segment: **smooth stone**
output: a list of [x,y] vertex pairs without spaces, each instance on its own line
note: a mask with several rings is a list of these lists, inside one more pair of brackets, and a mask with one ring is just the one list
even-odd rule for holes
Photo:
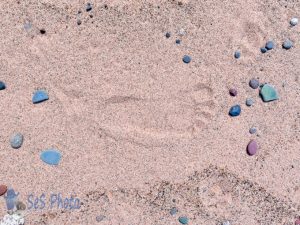
[[1,81],[0,82],[0,90],[4,90],[6,87],[5,83]]
[[187,55],[184,55],[183,60],[183,62],[188,64],[189,63],[191,62],[191,57]]
[[11,147],[17,149],[21,147],[23,143],[24,138],[22,134],[21,133],[17,133],[13,135],[10,139],[10,141]]
[[181,42],[178,38],[176,41],[176,44],[180,44]]
[[226,221],[221,224],[223,225],[230,225],[230,222],[228,221]]
[[39,90],[35,92],[33,96],[32,101],[34,104],[39,103],[45,101],[49,99],[49,97],[46,91],[42,90]]
[[241,52],[240,51],[236,51],[234,54],[234,57],[237,59],[241,57]]
[[251,156],[255,155],[257,151],[258,147],[257,142],[255,140],[251,140],[248,145],[247,148],[247,153]]
[[286,40],[286,42],[285,40],[282,46],[283,48],[287,50],[291,48],[293,45],[293,44],[290,40]]
[[23,202],[19,201],[16,203],[16,206],[17,210],[24,211],[26,208],[26,206]]
[[7,186],[5,185],[0,185],[0,196],[4,195],[7,191]]
[[61,154],[58,150],[52,149],[48,149],[44,151],[40,154],[40,159],[44,162],[50,165],[58,165],[61,159]]
[[248,106],[252,106],[254,104],[254,100],[251,98],[247,98],[246,101],[246,105]]
[[167,37],[165,38],[170,38],[171,37],[171,33],[169,32],[167,32],[165,36]]
[[268,102],[270,101],[277,100],[279,98],[276,90],[271,85],[267,84],[266,84],[261,88],[260,93],[260,94],[264,102]]
[[188,218],[186,217],[179,217],[179,219],[178,219],[181,224],[188,224]]
[[178,211],[176,207],[173,207],[170,211],[170,213],[171,215],[175,215]]
[[239,116],[241,112],[241,108],[240,105],[237,105],[233,106],[230,108],[229,115],[233,117],[238,116]]
[[253,80],[252,78],[249,82],[249,86],[254,89],[257,89],[259,86],[259,81],[258,80],[253,78]]
[[251,127],[249,130],[250,135],[251,134],[255,134],[257,131],[258,130],[254,127]]
[[266,49],[269,50],[273,49],[274,47],[274,42],[272,41],[268,41],[265,46]]
[[229,90],[229,94],[232,96],[237,96],[237,90],[233,88],[232,88]]
[[290,20],[290,24],[293,26],[296,26],[297,25],[299,21],[298,18],[295,17]]
[[262,53],[266,53],[267,52],[267,48],[264,47],[260,49]]
[[88,12],[92,10],[92,6],[91,3],[87,3],[86,8],[87,13]]
[[96,221],[99,222],[103,221],[103,220],[107,217],[103,215],[99,215],[96,217]]

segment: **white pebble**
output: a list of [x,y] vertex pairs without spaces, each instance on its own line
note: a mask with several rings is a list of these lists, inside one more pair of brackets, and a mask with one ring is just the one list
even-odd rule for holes
[[17,214],[13,214],[11,215],[7,214],[7,216],[6,214],[0,222],[0,225],[24,225],[25,222],[23,216]]
[[296,26],[298,23],[298,18],[295,17],[290,20],[290,24],[293,26]]

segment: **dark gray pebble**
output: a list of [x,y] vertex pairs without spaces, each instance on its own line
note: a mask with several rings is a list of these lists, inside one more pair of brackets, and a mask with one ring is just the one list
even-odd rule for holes
[[12,136],[10,139],[10,143],[12,147],[13,148],[17,149],[21,147],[23,142],[24,137],[23,136],[21,133],[17,133],[13,135]]
[[241,52],[240,51],[236,51],[234,54],[234,56],[237,60],[238,59],[241,57]]
[[1,81],[0,82],[0,90],[4,90],[6,87],[5,83]]
[[266,53],[267,51],[268,50],[264,47],[260,49],[262,53]]
[[229,90],[229,94],[232,96],[237,96],[237,90],[234,88],[232,88]]
[[251,98],[247,98],[246,101],[246,105],[248,106],[252,106],[254,104],[254,100]]
[[167,32],[165,36],[167,37],[165,38],[170,38],[171,37],[171,33],[169,32]]
[[176,44],[180,44],[181,42],[178,38],[176,41]]
[[92,10],[92,6],[91,3],[87,3],[86,8],[87,13],[88,12]]

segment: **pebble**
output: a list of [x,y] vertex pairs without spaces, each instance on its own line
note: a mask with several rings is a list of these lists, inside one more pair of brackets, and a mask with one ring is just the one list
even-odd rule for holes
[[254,127],[251,127],[249,130],[250,135],[251,134],[255,134],[257,131],[258,130]]
[[262,53],[266,53],[267,52],[267,48],[263,47],[260,49]]
[[186,31],[182,28],[181,28],[178,33],[179,33],[180,36],[182,36],[186,35]]
[[1,81],[0,82],[0,90],[4,90],[6,87],[5,83]]
[[223,225],[230,225],[230,222],[228,221],[226,221],[221,224]]
[[178,211],[176,207],[173,207],[170,211],[170,213],[171,215],[175,215]]
[[236,51],[234,54],[234,57],[237,59],[241,57],[241,52],[240,51]]
[[25,221],[24,217],[22,215],[18,214],[14,214],[16,213],[12,214],[6,214],[0,222],[0,225],[24,225]]
[[171,37],[171,33],[169,32],[167,32],[165,36],[167,37],[165,38],[170,38]]
[[295,225],[300,225],[300,218],[295,221]]
[[238,116],[239,116],[241,112],[241,108],[240,105],[235,105],[231,107],[229,113],[229,115],[233,117]]
[[229,94],[232,96],[237,96],[237,90],[233,88],[232,88],[229,90]]
[[288,40],[284,41],[284,43],[282,45],[283,48],[287,50],[291,48],[293,45],[293,43],[289,40]]
[[30,30],[32,26],[30,22],[28,21],[27,20],[24,24],[24,28],[27,32],[28,31]]
[[23,202],[19,201],[16,203],[16,206],[17,210],[24,211],[26,208],[26,206]]
[[99,215],[96,217],[96,221],[99,222],[103,221],[106,217],[103,215]]
[[92,10],[92,6],[91,3],[87,3],[86,8],[87,13],[88,12]]
[[22,134],[20,133],[15,133],[10,139],[10,141],[11,147],[17,149],[21,147],[23,143],[24,138]]
[[4,195],[7,191],[7,186],[5,185],[0,185],[0,196]]
[[188,218],[186,217],[179,217],[179,219],[178,219],[181,224],[188,224]]
[[290,24],[293,26],[296,26],[297,25],[299,21],[298,22],[298,18],[295,17],[290,20]]
[[82,23],[83,22],[79,19],[77,19],[77,25],[81,25]]
[[252,106],[254,104],[254,100],[251,98],[247,98],[246,101],[246,105],[248,106]]
[[42,34],[46,34],[46,30],[44,29],[40,29],[40,33]]
[[273,49],[274,47],[274,42],[272,41],[268,41],[265,46],[266,49],[269,50]]
[[268,102],[270,101],[277,100],[279,98],[276,90],[275,89],[275,88],[268,84],[266,84],[261,88],[260,93],[260,94],[264,102]]
[[58,165],[61,159],[61,154],[58,150],[52,149],[48,149],[44,151],[40,154],[40,159],[44,162],[50,165]]
[[187,55],[185,55],[182,60],[183,60],[183,62],[188,64],[189,63],[191,62],[191,57]]
[[176,41],[176,44],[180,44],[181,42],[178,38]]
[[254,89],[257,89],[259,86],[259,80],[253,78],[253,80],[252,78],[249,82],[249,86]]
[[34,104],[39,103],[45,101],[49,99],[47,92],[43,90],[39,90],[35,92],[33,96],[32,101]]
[[247,153],[251,156],[255,155],[257,151],[258,147],[257,142],[255,140],[251,140],[248,145],[247,148]]

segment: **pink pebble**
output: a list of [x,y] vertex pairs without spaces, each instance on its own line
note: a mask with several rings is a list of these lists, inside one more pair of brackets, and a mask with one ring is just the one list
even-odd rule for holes
[[298,219],[295,221],[295,225],[300,225],[300,219]]
[[248,145],[247,148],[247,153],[251,156],[255,155],[258,149],[258,145],[256,141],[255,140],[251,140]]

